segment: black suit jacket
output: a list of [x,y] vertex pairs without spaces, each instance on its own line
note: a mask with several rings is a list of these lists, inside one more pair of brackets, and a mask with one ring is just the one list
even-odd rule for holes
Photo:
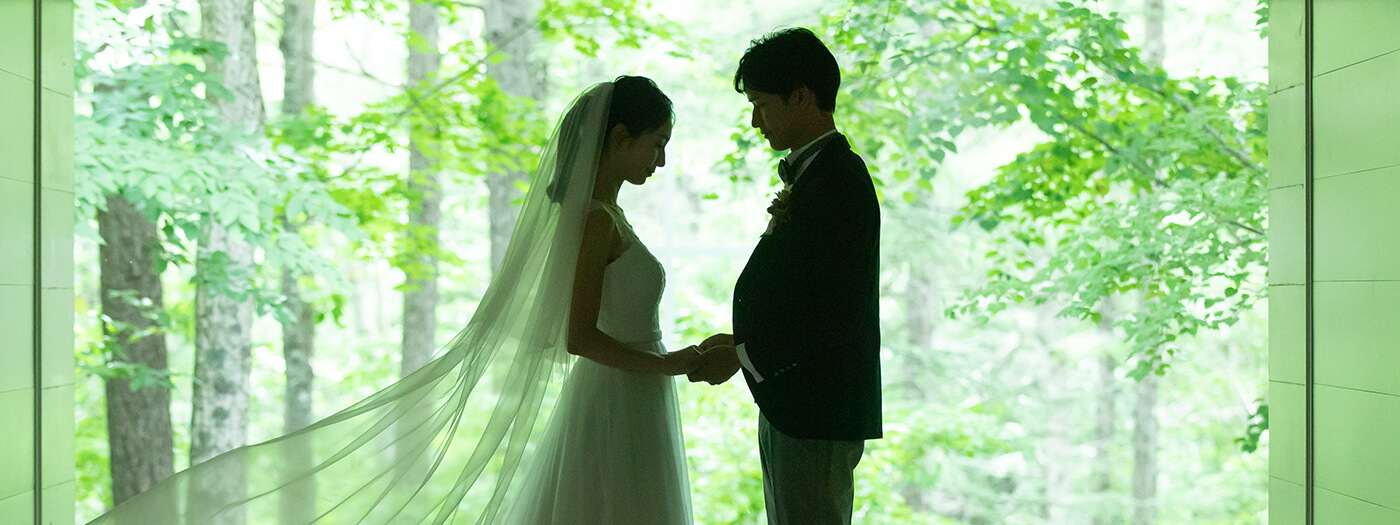
[[733,327],[736,344],[743,344],[751,363],[764,380],[759,383],[747,369],[743,372],[758,406],[774,429],[798,439],[859,440],[882,437],[878,310],[879,210],[873,184],[863,160],[851,150],[845,137],[838,136],[821,149],[791,188],[785,220],[760,240],[734,287]]

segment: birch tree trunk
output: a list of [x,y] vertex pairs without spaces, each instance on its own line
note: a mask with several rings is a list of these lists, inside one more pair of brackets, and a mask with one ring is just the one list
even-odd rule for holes
[[[195,270],[202,276],[226,275],[228,283],[199,283],[196,290],[195,321],[195,361],[191,434],[191,463],[198,463],[247,443],[251,341],[253,303],[246,293],[253,271],[253,247],[207,215]],[[224,44],[229,54],[221,59],[206,55],[207,71],[230,91],[229,97],[213,98],[213,103],[225,125],[250,137],[263,133],[264,111],[258,76],[255,48],[253,0],[200,0],[204,39]],[[207,486],[193,487],[192,496],[204,491],[237,494],[243,490],[244,476],[234,475]],[[242,513],[230,512],[219,523],[244,523]]]

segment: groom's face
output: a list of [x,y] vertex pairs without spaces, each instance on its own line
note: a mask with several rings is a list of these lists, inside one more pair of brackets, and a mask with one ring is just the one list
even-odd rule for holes
[[787,150],[795,146],[792,135],[794,131],[794,109],[787,97],[781,95],[751,90],[746,90],[745,93],[752,107],[751,126],[758,129],[774,150]]

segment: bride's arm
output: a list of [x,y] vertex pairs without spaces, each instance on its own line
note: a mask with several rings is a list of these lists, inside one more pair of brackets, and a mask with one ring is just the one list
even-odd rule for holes
[[629,348],[597,328],[605,268],[621,243],[620,236],[611,217],[604,209],[594,209],[589,215],[584,229],[573,288],[569,320],[568,351],[606,366],[632,371],[668,375],[688,374],[698,363],[696,350],[692,347],[663,356],[636,351]]

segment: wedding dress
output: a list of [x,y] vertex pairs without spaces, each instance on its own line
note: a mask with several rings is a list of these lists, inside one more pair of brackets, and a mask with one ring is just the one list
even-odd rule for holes
[[[517,524],[603,525],[624,524],[666,525],[691,523],[690,497],[676,390],[673,377],[625,371],[581,359],[573,365],[524,481],[524,491],[504,523]],[[657,312],[666,279],[662,266],[637,237],[620,209],[595,200],[591,208],[607,210],[618,228],[626,250],[605,268],[598,326],[601,331],[637,351],[663,355]]]
[[[572,102],[543,150],[502,263],[468,324],[425,366],[353,405],[291,434],[226,452],[169,477],[90,522],[95,525],[301,525],[495,523],[567,523],[652,524],[689,523],[689,499],[673,379],[612,370],[566,353],[567,318],[584,223],[595,204],[591,198],[611,101],[612,83],[592,86]],[[610,209],[629,248],[606,271],[599,327],[639,351],[661,352],[655,312],[664,278],[659,264],[636,238],[619,210]],[[552,381],[572,364],[544,433],[537,428]],[[515,476],[523,463],[528,476]]]

